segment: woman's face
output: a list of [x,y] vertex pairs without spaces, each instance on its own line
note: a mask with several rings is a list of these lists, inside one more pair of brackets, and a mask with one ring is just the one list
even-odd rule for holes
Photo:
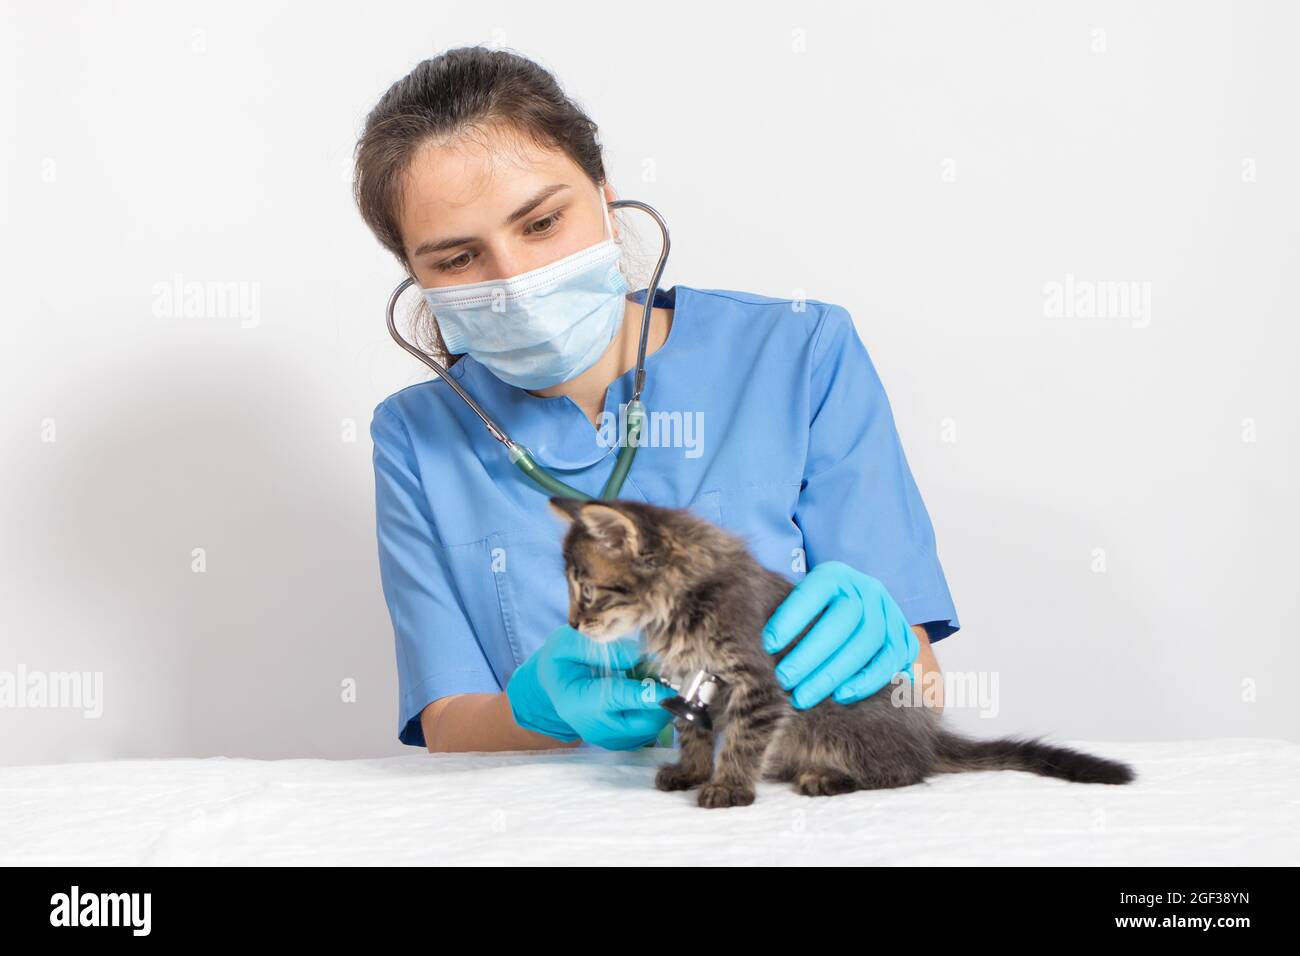
[[538,268],[600,241],[604,236],[605,190],[595,187],[588,176],[560,150],[542,150],[529,140],[497,126],[476,139],[426,146],[413,159],[404,186],[400,223],[408,264],[421,287],[431,288],[507,278]]

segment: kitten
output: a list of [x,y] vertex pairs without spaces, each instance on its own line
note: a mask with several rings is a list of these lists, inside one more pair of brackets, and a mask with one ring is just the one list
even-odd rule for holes
[[662,675],[678,687],[703,668],[722,683],[708,710],[724,741],[715,763],[714,731],[679,717],[680,761],[660,766],[654,785],[665,791],[699,788],[698,804],[704,808],[752,804],[758,779],[791,782],[798,793],[815,796],[919,784],[932,774],[990,770],[1021,770],[1082,783],[1126,784],[1136,777],[1130,766],[1028,738],[977,741],[942,729],[933,707],[892,703],[892,683],[859,703],[842,704],[829,697],[810,709],[797,710],[775,676],[776,665],[799,641],[774,654],[762,649],[761,629],[793,586],[786,578],[761,566],[739,538],[688,511],[629,501],[584,501],[550,497],[552,511],[570,523],[562,545],[570,593],[569,624],[596,641],[616,640],[640,629]]

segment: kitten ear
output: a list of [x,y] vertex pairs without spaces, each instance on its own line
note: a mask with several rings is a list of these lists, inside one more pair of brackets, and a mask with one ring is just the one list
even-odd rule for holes
[[553,496],[548,499],[548,505],[550,512],[568,522],[572,522],[578,515],[583,502],[572,498]]
[[637,526],[626,514],[605,502],[581,502],[579,508],[578,517],[590,535],[599,543],[611,550],[632,555],[638,554],[640,549],[640,536]]

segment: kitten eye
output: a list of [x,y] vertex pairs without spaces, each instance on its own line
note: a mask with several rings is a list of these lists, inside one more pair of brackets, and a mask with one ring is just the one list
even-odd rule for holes
[[580,588],[581,596],[584,601],[591,601],[593,597],[593,587],[589,584],[583,583]]

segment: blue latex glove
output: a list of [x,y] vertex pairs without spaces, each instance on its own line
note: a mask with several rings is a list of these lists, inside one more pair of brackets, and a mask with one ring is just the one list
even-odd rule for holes
[[775,653],[788,645],[824,608],[826,612],[776,668],[777,679],[786,690],[794,688],[792,696],[796,709],[810,708],[833,693],[836,702],[849,703],[869,697],[887,685],[900,671],[912,676],[912,663],[919,653],[919,641],[896,603],[881,582],[840,561],[824,561],[808,572],[771,616],[762,633],[765,650]]
[[578,739],[612,750],[631,750],[651,742],[672,719],[672,714],[657,702],[674,696],[675,691],[656,680],[641,681],[625,677],[623,672],[632,667],[639,657],[638,641],[626,639],[607,643],[596,642],[567,624],[550,633],[541,647],[514,671],[505,689],[516,723],[523,728],[568,742]]

